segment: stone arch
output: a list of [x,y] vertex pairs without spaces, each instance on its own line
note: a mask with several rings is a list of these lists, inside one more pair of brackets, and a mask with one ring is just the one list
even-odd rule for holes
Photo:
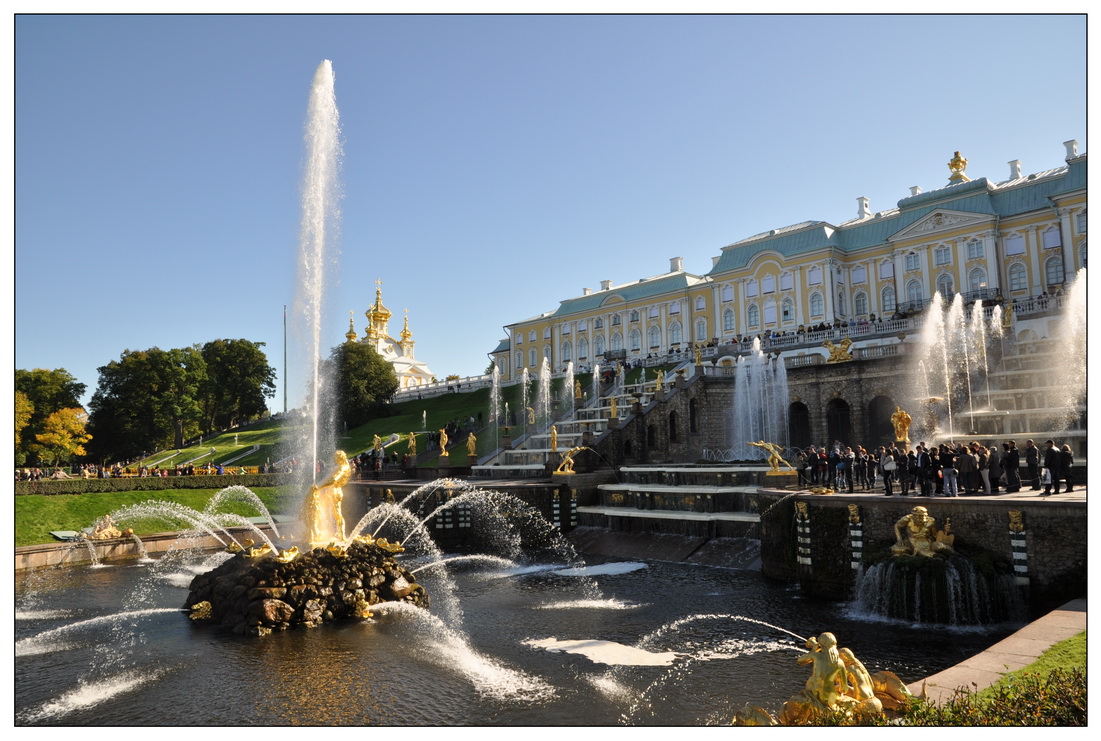
[[890,417],[895,411],[896,403],[886,396],[880,395],[873,398],[868,405],[867,436],[863,443],[866,449],[871,449],[880,445],[887,446],[894,442],[894,428]]
[[698,419],[698,404],[697,399],[694,398],[689,401],[689,432],[694,434],[699,432]]
[[678,416],[675,410],[668,413],[668,433],[670,442],[678,442]]
[[788,413],[790,446],[802,449],[809,447],[812,443],[809,407],[802,402],[797,401],[792,403],[789,407]]
[[840,441],[842,445],[852,445],[851,414],[850,405],[842,399],[834,398],[829,401],[826,408],[827,424],[827,446],[832,446],[835,441]]

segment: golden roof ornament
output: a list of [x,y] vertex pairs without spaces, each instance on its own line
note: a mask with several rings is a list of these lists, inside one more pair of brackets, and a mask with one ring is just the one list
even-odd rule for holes
[[357,338],[357,334],[354,328],[354,311],[350,309],[349,314],[350,314],[349,329],[345,336],[349,342],[354,342]]
[[970,179],[964,174],[968,161],[966,158],[962,157],[959,151],[955,151],[953,157],[948,163],[951,173],[949,180],[950,183],[968,182]]
[[366,313],[368,320],[368,326],[366,330],[368,339],[377,339],[386,336],[387,330],[387,324],[392,314],[382,303],[381,294],[381,279],[376,279],[376,298],[374,303]]
[[404,317],[404,325],[400,334],[402,346],[411,344],[411,338],[412,334],[408,325],[408,309],[404,309],[405,316]]

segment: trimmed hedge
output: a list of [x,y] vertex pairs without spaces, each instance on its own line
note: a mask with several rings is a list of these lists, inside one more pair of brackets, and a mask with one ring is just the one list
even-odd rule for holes
[[144,491],[160,491],[176,489],[208,489],[239,485],[251,488],[280,486],[294,483],[293,474],[274,473],[268,474],[180,476],[158,477],[130,477],[102,479],[98,478],[48,479],[15,482],[15,495],[72,495],[76,494]]

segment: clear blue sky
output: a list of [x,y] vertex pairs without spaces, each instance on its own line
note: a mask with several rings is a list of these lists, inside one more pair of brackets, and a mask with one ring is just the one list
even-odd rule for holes
[[[805,220],[844,221],[857,215],[856,197],[869,196],[873,212],[890,208],[915,184],[927,190],[945,185],[954,149],[969,158],[968,176],[1004,180],[1014,158],[1030,173],[1061,165],[1068,138],[1087,151],[1084,16],[734,16],[22,16],[15,21],[16,368],[66,368],[94,392],[100,367],[129,349],[181,347],[225,337],[261,341],[282,377],[283,307],[293,301],[305,111],[312,74],[321,60],[332,59],[344,139],[344,203],[339,273],[325,347],[341,343],[353,309],[360,334],[379,277],[396,336],[406,307],[419,358],[439,376],[481,374],[507,323],[547,311],[607,278],[617,284],[667,271],[670,257],[683,256],[686,271],[705,273],[722,246],[754,234]],[[289,379],[291,407],[303,395],[304,379]],[[282,378],[271,408],[282,410]]]

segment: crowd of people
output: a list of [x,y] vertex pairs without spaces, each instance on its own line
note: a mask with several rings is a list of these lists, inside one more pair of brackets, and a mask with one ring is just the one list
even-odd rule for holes
[[1043,451],[1030,438],[1020,450],[1013,439],[999,446],[986,447],[978,442],[932,445],[921,442],[908,451],[894,445],[867,450],[862,446],[845,446],[838,442],[829,448],[812,446],[798,452],[793,463],[802,485],[827,487],[840,491],[867,491],[882,487],[886,495],[958,497],[961,492],[965,495],[1013,493],[1028,487],[1044,496],[1060,493],[1060,486],[1065,483],[1065,492],[1074,491],[1073,471],[1074,460],[1070,445],[1057,446],[1054,440],[1045,441]]

